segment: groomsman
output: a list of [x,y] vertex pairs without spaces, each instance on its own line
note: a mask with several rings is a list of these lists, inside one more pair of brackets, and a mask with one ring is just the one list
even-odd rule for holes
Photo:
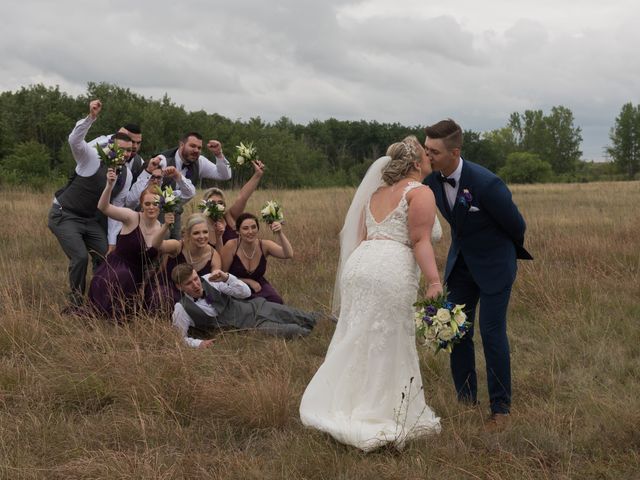
[[162,187],[163,182],[167,177],[174,181],[181,198],[191,198],[196,195],[196,190],[191,181],[184,176],[174,167],[168,167],[164,170],[160,167],[162,156],[156,156],[149,160],[149,161],[128,193],[126,199],[125,206],[134,210],[138,208],[141,194],[148,188],[156,187]]
[[[66,186],[56,192],[48,218],[48,227],[57,238],[64,252],[69,259],[69,278],[70,290],[69,299],[72,304],[79,305],[83,302],[86,285],[87,264],[90,253],[94,260],[94,266],[98,264],[107,252],[107,237],[104,225],[104,217],[96,207],[106,183],[107,166],[102,162],[95,147],[88,144],[85,140],[86,134],[100,113],[102,106],[100,100],[92,100],[89,106],[89,116],[77,122],[69,137],[69,142],[76,165],[74,172]],[[131,183],[131,174],[127,168],[122,168],[117,180],[113,196],[123,203]],[[125,160],[129,159],[132,149],[131,139],[124,133],[118,132],[114,137],[116,145],[125,152]]]
[[[128,168],[132,175],[132,184],[135,183],[139,175],[144,169],[144,161],[139,153],[142,141],[142,136],[141,129],[137,124],[127,123],[117,131],[126,134],[131,139],[132,145],[131,155],[124,165]],[[93,147],[95,144],[106,145],[108,141],[113,135],[103,135],[89,142],[89,145]]]
[[173,315],[173,324],[181,333],[189,346],[203,348],[210,346],[214,340],[203,338],[222,330],[255,330],[266,334],[289,338],[308,335],[316,324],[318,314],[305,312],[291,307],[267,301],[259,297],[245,301],[251,294],[251,288],[231,274],[216,270],[200,278],[190,264],[179,264],[172,271],[171,278],[183,295],[180,302],[175,304]]
[[[524,247],[525,222],[513,200],[511,193],[502,180],[484,167],[461,158],[463,131],[453,120],[448,119],[427,127],[425,147],[434,171],[424,181],[434,192],[438,208],[451,227],[452,242],[449,250],[444,277],[449,290],[449,302],[466,305],[465,311],[470,321],[474,321],[476,306],[480,303],[478,321],[484,349],[491,414],[488,428],[500,428],[506,424],[511,405],[511,372],[506,317],[512,286],[516,276],[517,266],[516,259],[533,259]],[[455,346],[450,357],[451,370],[459,401],[471,404],[477,404],[477,382],[472,328],[459,344]]]
[[[188,132],[180,141],[178,147],[162,152],[161,157],[161,165],[163,169],[173,167],[196,187],[199,185],[201,179],[205,178],[219,180],[230,180],[232,175],[230,164],[222,152],[222,144],[216,140],[209,140],[207,144],[208,149],[212,152],[216,159],[215,163],[201,154],[203,143],[203,137],[198,132]],[[171,238],[177,239],[180,237],[181,219],[178,211],[171,232]],[[168,185],[175,189],[176,181],[174,177],[165,175],[163,186]],[[187,203],[193,196],[186,196],[183,191],[182,204]]]

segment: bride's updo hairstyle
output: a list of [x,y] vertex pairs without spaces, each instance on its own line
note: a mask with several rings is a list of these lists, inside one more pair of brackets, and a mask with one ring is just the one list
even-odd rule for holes
[[420,149],[421,149],[419,142],[415,136],[411,135],[404,138],[401,142],[397,142],[388,147],[386,155],[392,158],[382,171],[382,179],[387,185],[391,185],[408,176],[409,172],[415,168],[415,163],[421,161],[422,157]]

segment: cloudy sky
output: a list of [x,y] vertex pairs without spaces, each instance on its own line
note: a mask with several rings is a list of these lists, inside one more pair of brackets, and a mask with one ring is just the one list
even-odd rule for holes
[[301,124],[314,119],[373,120],[422,126],[452,116],[466,129],[485,131],[505,126],[510,112],[541,108],[547,114],[553,105],[564,105],[574,112],[576,126],[582,127],[584,159],[602,159],[611,127],[624,102],[640,103],[640,28],[640,3],[635,0],[482,0],[363,0],[191,0],[175,1],[155,0],[84,2],[76,0],[2,0],[0,7],[0,91],[14,90],[35,83],[57,86],[74,96],[84,92],[88,81],[114,83],[149,97],[158,98],[165,94],[189,110],[204,110],[243,120],[256,116],[270,122],[284,115]]

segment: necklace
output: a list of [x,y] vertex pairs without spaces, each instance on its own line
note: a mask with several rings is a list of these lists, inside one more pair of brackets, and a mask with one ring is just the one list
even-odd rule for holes
[[253,252],[252,250],[251,255],[248,254],[242,245],[240,247],[245,256],[248,260],[252,260],[254,258],[256,251],[257,248],[254,244]]

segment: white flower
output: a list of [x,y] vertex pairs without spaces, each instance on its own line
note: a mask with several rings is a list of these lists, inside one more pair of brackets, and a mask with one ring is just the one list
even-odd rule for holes
[[455,337],[456,331],[452,328],[451,328],[447,326],[441,330],[438,334],[438,338],[441,340],[448,341]]
[[237,160],[238,165],[243,165],[245,162],[245,158],[243,156],[239,156],[238,155]]
[[451,319],[451,315],[449,310],[445,308],[439,308],[437,312],[435,317],[440,323],[444,324],[448,323]]
[[225,206],[221,204],[216,204],[216,207],[219,212],[224,212],[225,210]]

